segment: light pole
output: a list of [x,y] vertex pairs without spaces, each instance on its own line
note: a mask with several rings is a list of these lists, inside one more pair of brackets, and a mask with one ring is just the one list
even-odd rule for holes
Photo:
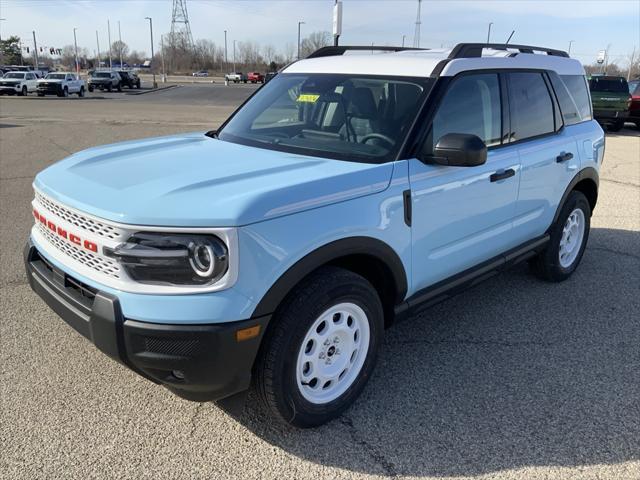
[[35,70],[38,70],[38,53],[37,49],[36,34],[34,30],[33,32],[34,50],[34,54]]
[[76,32],[77,28],[75,27],[73,28],[74,40],[75,58],[76,70],[76,74],[79,74],[79,69],[78,54],[77,45]]
[[163,35],[161,35],[161,52],[162,72],[162,83],[166,83],[165,63],[164,58],[164,50]]
[[[6,21],[6,18],[0,18],[0,26],[1,24],[2,21]],[[0,42],[1,40],[1,33],[0,35]]]
[[96,30],[96,34],[97,50],[97,62],[96,69],[99,69],[100,67],[100,56],[99,37],[98,30]]
[[120,21],[118,21],[118,25],[119,43],[119,52],[120,68],[123,68],[122,47],[123,47],[122,43],[121,34]]
[[569,57],[571,52],[572,43],[574,43],[574,40],[571,40],[569,41],[568,52]]
[[402,35],[402,45],[403,49],[405,45],[405,39],[406,35]]
[[112,68],[112,50],[110,32],[110,22],[108,18],[108,32],[109,52],[109,66],[111,70]]
[[150,31],[151,51],[151,55],[150,68],[152,69],[153,79],[153,88],[157,88],[157,84],[155,74],[152,67],[153,63],[154,53],[153,32],[152,23],[152,18],[150,17],[145,17],[145,19],[149,20]]
[[236,40],[233,40],[233,73],[236,73]]
[[493,24],[493,22],[489,22],[488,26],[487,41],[486,43],[489,44],[490,42],[491,28]]
[[298,24],[298,30],[297,49],[297,58],[299,61],[300,57],[300,43],[301,29],[301,25],[306,23],[303,21],[299,21]]
[[228,65],[227,46],[227,30],[224,30],[224,68],[225,70],[228,69]]

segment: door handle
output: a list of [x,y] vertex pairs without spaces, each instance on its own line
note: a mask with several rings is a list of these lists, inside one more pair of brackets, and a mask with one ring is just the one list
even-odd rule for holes
[[570,152],[563,153],[565,152],[562,153],[556,157],[556,161],[557,163],[561,163],[572,159],[573,158],[573,154]]
[[493,182],[509,178],[515,175],[515,170],[510,168],[501,172],[497,172],[490,175],[490,181]]

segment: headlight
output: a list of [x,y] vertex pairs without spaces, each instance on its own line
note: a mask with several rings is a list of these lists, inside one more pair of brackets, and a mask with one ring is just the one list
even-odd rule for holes
[[105,254],[118,260],[132,279],[144,284],[171,285],[210,285],[221,279],[229,269],[228,248],[222,240],[215,236],[203,234],[169,234],[140,232],[134,234],[124,243],[112,249],[105,249]]

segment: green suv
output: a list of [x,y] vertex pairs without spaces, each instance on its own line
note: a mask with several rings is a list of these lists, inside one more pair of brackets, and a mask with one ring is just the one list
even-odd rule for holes
[[624,77],[616,76],[597,76],[595,75],[589,78],[589,84],[591,93],[593,108],[593,116],[601,125],[606,126],[612,131],[618,131],[623,128],[625,122],[629,115],[629,109],[631,101],[628,84]]

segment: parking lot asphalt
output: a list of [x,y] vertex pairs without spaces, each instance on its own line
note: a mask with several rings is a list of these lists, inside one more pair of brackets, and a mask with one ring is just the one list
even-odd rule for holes
[[214,128],[255,86],[195,85],[135,96],[107,94],[81,99],[0,98],[0,282],[2,318],[0,324],[0,479],[100,478],[202,478],[355,479],[383,477],[529,479],[640,479],[640,132],[630,128],[608,136],[598,205],[592,220],[592,230],[582,264],[570,280],[558,285],[540,282],[521,265],[388,330],[376,370],[360,399],[339,419],[318,429],[301,431],[274,424],[250,396],[246,412],[235,419],[212,403],[197,404],[180,399],[108,359],[68,326],[28,289],[20,255],[31,225],[32,178],[39,170],[74,152],[95,145],[142,137]]

